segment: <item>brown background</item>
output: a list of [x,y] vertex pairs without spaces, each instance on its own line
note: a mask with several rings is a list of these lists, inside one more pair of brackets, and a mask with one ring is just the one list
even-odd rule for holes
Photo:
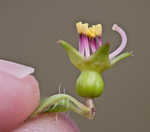
[[116,23],[123,27],[127,31],[128,39],[128,43],[126,51],[134,51],[134,57],[131,57],[123,61],[112,69],[107,71],[103,74],[105,83],[105,90],[104,95],[96,100],[96,108],[97,106],[96,118],[94,121],[90,121],[73,113],[71,116],[77,123],[81,129],[81,132],[142,132],[146,132],[150,131],[150,79],[149,72],[150,64],[149,60],[150,54],[150,36],[149,38],[150,30],[149,26],[150,20],[150,0],[40,0],[0,0],[0,56],[3,58],[21,63],[30,65],[36,68],[35,76],[40,81],[41,96],[43,97],[57,93],[58,93],[58,86],[61,82],[63,88],[65,88],[67,93],[79,98],[74,92],[75,80],[79,73],[72,65],[69,61],[63,48],[59,46],[56,42],[59,39],[63,39],[69,42],[74,46],[77,47],[78,36],[75,27],[75,23],[80,20],[92,24],[102,23],[104,25],[103,42],[109,41],[114,49],[118,46],[121,40],[119,35],[111,30],[112,23]]

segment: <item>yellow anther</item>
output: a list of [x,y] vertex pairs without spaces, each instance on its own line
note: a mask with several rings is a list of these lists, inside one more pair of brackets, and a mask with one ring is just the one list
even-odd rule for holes
[[85,34],[86,35],[88,31],[88,23],[82,24],[82,22],[78,22],[76,25],[77,31],[79,34]]
[[80,35],[82,32],[82,22],[79,22],[77,23],[76,24],[77,31]]
[[83,34],[87,35],[88,29],[88,23],[84,23],[86,24],[82,24],[82,32]]
[[95,31],[96,35],[97,36],[101,36],[102,32],[102,25],[101,24],[97,24],[96,27]]
[[93,27],[88,27],[88,23],[84,23],[84,25],[82,22],[78,22],[77,24],[76,22],[77,31],[79,34],[83,34],[88,36],[92,38],[96,37],[97,36],[101,36],[102,32],[102,25],[101,24],[93,25],[91,26]]
[[96,30],[97,26],[96,28],[96,25],[92,25],[93,30]]
[[89,29],[88,36],[92,38],[97,37],[95,35],[95,31],[93,27],[90,27]]

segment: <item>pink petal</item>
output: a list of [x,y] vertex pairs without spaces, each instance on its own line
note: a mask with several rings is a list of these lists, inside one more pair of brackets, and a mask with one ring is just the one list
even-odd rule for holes
[[0,59],[0,71],[2,71],[12,75],[18,78],[23,78],[30,74],[34,73],[34,68],[20,64],[18,64],[14,62],[9,61]]

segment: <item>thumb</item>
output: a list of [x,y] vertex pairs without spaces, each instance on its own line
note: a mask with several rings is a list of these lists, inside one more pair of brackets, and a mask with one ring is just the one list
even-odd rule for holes
[[[39,90],[38,83],[34,77],[30,75],[27,75],[24,77],[19,78],[18,76],[17,76],[13,74],[20,73],[16,75],[24,75],[26,74],[21,74],[25,71],[22,72],[22,69],[25,69],[22,65],[18,64],[11,63],[6,61],[0,61],[0,130],[1,132],[5,132],[12,129],[16,127],[26,119],[34,110],[38,105],[40,100],[40,94]],[[20,68],[21,70],[18,69]]]
[[60,113],[55,113],[51,114],[42,114],[34,119],[30,120],[26,122],[21,126],[20,126],[16,129],[13,131],[11,132],[80,132],[80,131],[76,125],[75,123],[64,114]]

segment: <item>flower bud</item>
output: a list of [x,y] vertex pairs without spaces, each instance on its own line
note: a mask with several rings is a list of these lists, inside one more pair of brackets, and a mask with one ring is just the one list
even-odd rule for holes
[[103,93],[104,89],[104,84],[103,80],[101,76],[98,72],[92,71],[83,71],[78,78],[76,84],[76,91],[78,95],[83,97],[90,98],[94,98],[99,96]]

